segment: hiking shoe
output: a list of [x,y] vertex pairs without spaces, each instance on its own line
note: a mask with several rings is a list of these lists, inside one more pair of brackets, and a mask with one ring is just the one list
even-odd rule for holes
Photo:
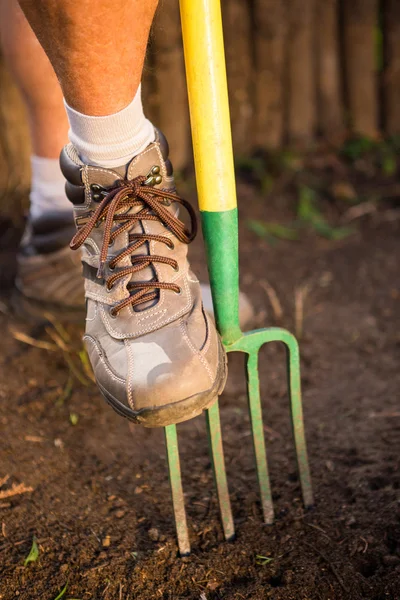
[[74,218],[71,212],[61,212],[47,213],[35,219],[29,217],[17,256],[17,274],[15,283],[17,291],[17,308],[19,312],[23,311],[26,316],[41,319],[46,311],[50,312],[60,318],[83,318],[84,312],[84,288],[81,275],[82,269],[80,253],[74,253],[69,246],[69,242],[75,230]]
[[[74,249],[81,248],[87,305],[85,343],[99,388],[108,403],[120,414],[147,427],[162,426],[187,420],[211,406],[223,389],[227,373],[225,352],[214,325],[203,309],[199,281],[190,270],[186,250],[196,234],[196,218],[191,205],[176,195],[166,139],[157,131],[155,141],[125,166],[111,169],[83,165],[71,143],[61,152],[60,165],[67,180],[66,191],[74,206],[77,231],[70,245]],[[184,209],[189,213],[191,225],[188,230],[177,214]]]

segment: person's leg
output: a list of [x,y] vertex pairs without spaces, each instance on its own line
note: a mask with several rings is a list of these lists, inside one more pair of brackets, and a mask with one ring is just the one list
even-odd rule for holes
[[16,0],[0,0],[0,37],[3,57],[19,88],[26,106],[31,134],[33,154],[43,158],[58,159],[60,150],[68,142],[68,122],[63,103],[63,98],[59,83],[50,62],[33,32]]
[[142,107],[140,83],[149,32],[158,0],[120,0],[113,2],[106,0],[66,0],[62,2],[55,0],[21,0],[20,4],[51,62],[59,80],[64,96],[70,124],[70,138],[84,162],[109,167],[125,163],[154,140],[154,129],[144,116]]
[[56,211],[72,213],[71,207],[65,194],[65,183],[58,162],[60,150],[68,140],[68,122],[63,103],[62,93],[53,69],[39,42],[34,34],[16,0],[0,0],[0,39],[3,56],[22,95],[26,107],[30,130],[33,154],[31,161],[32,170],[31,201],[31,216],[36,219],[48,211]]
[[79,256],[70,250],[69,243],[75,229],[72,206],[65,193],[65,180],[59,167],[59,155],[63,146],[68,140],[68,122],[63,102],[63,95],[52,66],[26,19],[16,0],[0,0],[0,40],[3,57],[20,91],[25,104],[30,129],[32,145],[30,207],[26,228],[18,251],[16,285],[22,294],[17,294],[13,303],[24,315],[28,314],[36,318],[43,313],[43,300],[48,303],[47,307],[57,305],[69,314],[70,309],[84,311],[84,294]]
[[87,115],[100,116],[116,113],[127,106],[133,98],[140,84],[148,37],[158,0],[62,0],[18,0],[31,26],[49,58],[57,75],[67,104],[76,110]]
[[[140,83],[148,36],[157,0],[21,0],[20,4],[47,54],[61,84],[70,125],[70,143],[61,154],[60,163],[67,180],[67,194],[74,205],[75,219],[78,230],[71,243],[73,249],[81,248],[87,305],[85,341],[98,385],[106,400],[121,414],[146,426],[165,425],[191,418],[213,403],[223,388],[226,377],[225,354],[214,325],[203,310],[199,281],[190,270],[187,258],[187,245],[195,235],[195,218],[191,207],[176,195],[167,142],[144,116],[140,96]],[[192,233],[179,218],[179,211],[187,207],[191,216]]]

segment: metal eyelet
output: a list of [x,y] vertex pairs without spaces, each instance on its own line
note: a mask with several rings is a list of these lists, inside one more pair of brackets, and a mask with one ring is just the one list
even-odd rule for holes
[[173,268],[175,272],[179,272],[180,269],[178,263],[175,268],[174,266]]
[[175,246],[173,242],[171,241],[170,245],[168,242],[167,247],[167,248],[172,251],[173,250],[175,249]]
[[183,291],[182,292],[182,287],[181,289],[180,287],[178,292],[175,291],[175,292],[178,296],[182,295]]
[[114,246],[115,240],[115,239],[111,240],[110,240],[108,244],[109,248],[110,247]]
[[108,268],[110,271],[115,271],[116,266],[115,268],[115,266],[111,266],[111,263],[110,265],[109,263]]
[[113,290],[113,286],[114,288],[113,284],[110,288],[107,284],[106,286],[106,291],[107,293],[111,293]]
[[97,184],[91,184],[90,187],[91,191],[92,199],[95,202],[101,202],[108,193],[106,189],[103,187]]
[[147,176],[146,180],[144,181],[144,185],[148,186],[152,186],[160,184],[162,181],[162,177],[160,174],[160,168],[157,164],[151,168],[151,169]]
[[117,315],[113,313],[113,309],[111,306],[109,310],[109,315],[111,319],[116,319],[118,315]]

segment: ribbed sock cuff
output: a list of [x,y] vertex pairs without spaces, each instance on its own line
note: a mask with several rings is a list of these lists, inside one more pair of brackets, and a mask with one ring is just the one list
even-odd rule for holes
[[144,116],[141,95],[141,87],[140,85],[134,98],[129,105],[117,113],[106,116],[93,116],[85,115],[73,109],[64,101],[70,125],[69,138],[77,150],[81,160],[87,164],[98,166],[111,167],[123,165],[146,148],[155,138],[154,128],[150,121]]

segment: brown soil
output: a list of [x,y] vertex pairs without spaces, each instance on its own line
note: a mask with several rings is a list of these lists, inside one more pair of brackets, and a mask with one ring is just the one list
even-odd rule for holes
[[[0,499],[0,599],[54,600],[68,581],[65,598],[107,600],[249,599],[254,600],[357,599],[383,600],[399,598],[400,566],[399,443],[399,300],[400,296],[398,220],[377,225],[367,217],[356,236],[332,243],[310,234],[300,242],[279,241],[274,247],[253,236],[242,219],[241,244],[242,287],[255,304],[257,325],[273,323],[273,312],[261,283],[266,277],[276,290],[284,310],[283,326],[294,329],[294,290],[308,283],[301,346],[305,419],[316,501],[315,508],[307,513],[302,507],[290,431],[281,347],[263,349],[260,365],[265,410],[264,416],[276,515],[274,526],[262,525],[248,421],[241,357],[230,356],[230,377],[221,402],[226,458],[238,539],[232,543],[223,542],[202,417],[179,427],[182,464],[193,551],[189,559],[178,559],[161,430],[132,429],[105,404],[94,387],[85,387],[75,381],[70,399],[58,403],[69,374],[62,352],[50,352],[21,343],[12,337],[10,326],[26,331],[30,330],[6,314],[0,314],[0,326],[4,334],[0,352],[0,477],[10,476],[1,488],[2,492],[22,483],[34,491]],[[286,203],[268,208],[248,187],[241,188],[242,216],[272,220],[290,218]],[[23,563],[31,548],[33,535],[39,540],[39,559],[25,567]],[[200,240],[193,246],[193,265],[204,276]],[[3,252],[1,263],[3,275],[12,258]],[[78,424],[71,425],[70,413],[78,415]],[[267,563],[256,556],[272,558]]]

